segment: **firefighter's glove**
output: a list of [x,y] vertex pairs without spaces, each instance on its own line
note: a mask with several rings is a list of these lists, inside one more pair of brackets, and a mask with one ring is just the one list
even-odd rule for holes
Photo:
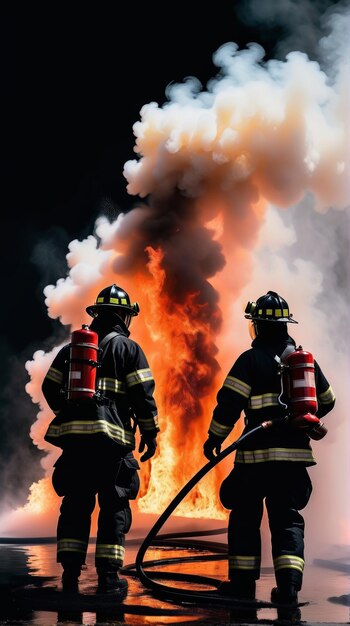
[[299,416],[293,417],[290,421],[291,425],[295,426],[296,428],[303,429],[310,438],[314,440],[320,440],[326,435],[328,431],[323,422],[315,415],[310,413],[306,413]]
[[151,458],[155,454],[157,446],[157,443],[156,438],[147,438],[147,436],[142,435],[140,441],[138,452],[141,453],[144,451],[145,447],[147,448],[146,452],[140,457],[140,461],[143,462]]
[[[206,458],[211,461],[211,460],[215,459],[215,456],[219,456],[221,449],[222,440],[217,437],[214,435],[209,435],[208,440],[204,443],[203,447],[203,451]],[[215,455],[214,453],[215,450]]]
[[320,422],[319,418],[315,415],[310,413],[306,413],[291,418],[290,422],[292,426],[293,426],[299,429],[304,429],[312,427],[319,426]]

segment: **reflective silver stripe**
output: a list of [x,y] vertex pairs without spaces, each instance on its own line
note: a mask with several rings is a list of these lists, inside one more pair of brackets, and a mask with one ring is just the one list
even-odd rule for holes
[[56,438],[67,435],[93,435],[100,432],[107,434],[110,438],[127,445],[134,447],[135,445],[135,439],[134,434],[126,431],[118,426],[105,421],[106,420],[98,420],[96,421],[74,421],[63,423],[60,425],[51,424],[48,429],[47,436],[54,438]]
[[97,379],[97,389],[101,391],[108,391],[116,393],[125,394],[126,392],[126,385],[124,382],[111,378],[103,377]]
[[266,448],[268,449],[254,450],[237,450],[235,459],[235,463],[258,463],[272,461],[295,461],[299,462],[316,463],[311,450],[305,449],[275,448]]
[[219,423],[217,421],[212,418],[209,429],[210,432],[220,437],[224,438],[231,432],[232,428],[232,426],[226,426]]
[[139,426],[142,426],[142,429],[146,431],[147,430],[154,430],[154,429],[159,427],[158,418],[157,416],[154,416],[154,418],[139,418],[138,422]]
[[328,404],[334,402],[335,398],[335,395],[331,386],[329,386],[329,388],[324,392],[320,394],[317,398],[320,404]]
[[259,569],[260,567],[261,560],[259,556],[245,556],[237,555],[233,556],[229,555],[228,562],[229,560],[229,569],[252,570]]
[[252,409],[259,409],[264,408],[270,406],[279,406],[278,398],[279,394],[277,393],[269,393],[255,396],[251,396],[248,406]]
[[289,569],[295,569],[303,573],[304,567],[304,560],[300,557],[293,555],[282,555],[274,559],[274,567],[275,571],[288,568]]
[[229,388],[234,391],[247,398],[249,397],[251,390],[251,386],[236,378],[228,375],[223,384],[223,387],[225,387]]
[[57,552],[65,551],[76,552],[86,554],[88,544],[86,542],[74,539],[68,538],[58,540],[57,545]]
[[95,554],[96,558],[111,558],[123,561],[125,552],[125,548],[123,546],[115,544],[116,545],[110,544],[96,544],[96,549]]
[[301,401],[311,401],[315,402],[316,398],[315,394],[314,396],[301,396],[293,400],[292,398],[291,403],[292,404],[293,404],[297,403]]
[[126,383],[128,388],[133,386],[137,384],[152,380],[154,380],[150,369],[148,368],[144,368],[146,369],[141,369],[133,372],[127,375],[126,378]]
[[[314,370],[314,366],[310,363],[305,362],[301,362],[301,363],[294,364],[290,366],[290,367],[292,370],[300,368],[304,368],[303,369],[307,368],[313,371]],[[292,382],[295,383],[295,381]]]
[[63,380],[63,373],[60,371],[52,367],[50,367],[47,374],[45,378],[50,380],[58,384],[62,384]]

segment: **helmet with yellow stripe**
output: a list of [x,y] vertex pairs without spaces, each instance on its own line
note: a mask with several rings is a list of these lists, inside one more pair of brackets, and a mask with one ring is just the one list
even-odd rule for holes
[[140,310],[139,306],[137,302],[131,304],[128,293],[123,289],[115,284],[103,289],[97,296],[95,304],[91,305],[86,308],[87,313],[92,317],[96,317],[101,311],[111,311],[124,316],[137,316]]
[[289,310],[289,307],[286,301],[277,293],[273,291],[268,291],[266,295],[261,296],[256,302],[248,302],[245,311],[245,318],[255,321],[279,322],[292,323],[298,323],[293,317]]

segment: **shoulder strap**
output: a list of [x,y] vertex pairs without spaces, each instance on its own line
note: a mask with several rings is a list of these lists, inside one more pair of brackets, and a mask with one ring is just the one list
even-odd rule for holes
[[285,359],[290,353],[295,351],[296,348],[294,343],[288,343],[280,356],[278,356],[274,350],[265,345],[261,346],[260,344],[258,348],[260,350],[261,350],[266,353],[276,362],[279,367],[280,368],[283,364]]
[[100,358],[102,357],[105,351],[105,349],[110,340],[111,340],[115,337],[119,336],[119,333],[115,332],[117,331],[113,331],[109,333],[108,333],[101,341],[99,344],[99,348],[101,352],[100,354]]
[[275,354],[274,359],[278,364],[281,368],[282,367],[285,361],[286,357],[290,354],[296,350],[295,346],[291,344],[288,344],[285,349],[279,357],[277,354]]

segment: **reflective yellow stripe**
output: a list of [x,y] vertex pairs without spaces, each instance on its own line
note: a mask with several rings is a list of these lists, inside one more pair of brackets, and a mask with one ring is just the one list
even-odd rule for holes
[[65,551],[76,552],[86,554],[87,548],[87,542],[82,541],[70,538],[67,538],[58,540],[57,545],[57,552]]
[[273,461],[295,461],[299,462],[316,463],[311,450],[305,449],[275,448],[266,448],[268,449],[254,450],[238,450],[235,459],[235,463],[257,463]]
[[228,375],[223,384],[223,387],[225,387],[229,388],[234,391],[247,398],[249,397],[251,391],[251,387],[247,384],[240,380],[236,378]]
[[260,556],[247,556],[237,555],[233,556],[229,555],[228,559],[229,563],[229,569],[252,570],[259,569],[261,561]]
[[154,429],[159,427],[158,419],[157,415],[152,418],[139,418],[138,423],[138,425],[142,427],[142,430],[154,430]]
[[318,400],[320,404],[328,404],[334,402],[335,398],[335,395],[330,385],[327,390],[318,396],[317,399]]
[[288,568],[291,569],[296,569],[302,573],[304,569],[304,561],[302,558],[295,555],[282,555],[274,559],[274,567],[275,571]]
[[50,380],[58,384],[62,384],[63,380],[63,373],[60,371],[52,367],[50,367],[47,374],[45,378]]
[[[265,314],[268,318],[268,316],[274,317],[272,316],[279,317],[289,317],[289,309],[275,309],[268,308],[270,309],[266,309]],[[259,309],[258,311],[258,315],[262,316],[263,314],[263,309]]]
[[135,445],[135,439],[134,434],[126,431],[118,426],[105,421],[106,420],[98,420],[96,421],[74,421],[63,423],[60,425],[51,424],[48,429],[47,436],[54,438],[56,438],[67,435],[93,435],[100,432],[107,434],[110,438],[120,443],[134,447]]
[[103,377],[97,379],[97,389],[103,391],[108,391],[116,393],[125,394],[126,392],[126,385],[124,382],[111,378]]
[[125,547],[117,544],[96,544],[96,549],[95,554],[96,558],[111,558],[123,561],[125,552]]
[[133,372],[127,375],[126,378],[127,388],[131,387],[137,384],[152,380],[154,380],[150,369],[148,368],[144,368],[146,369],[141,369]]
[[252,409],[259,409],[264,408],[270,406],[279,406],[278,398],[279,394],[277,393],[269,393],[255,396],[251,396],[248,406]]
[[212,418],[209,429],[210,432],[217,436],[224,438],[231,432],[232,428],[232,426],[230,426],[222,425]]

